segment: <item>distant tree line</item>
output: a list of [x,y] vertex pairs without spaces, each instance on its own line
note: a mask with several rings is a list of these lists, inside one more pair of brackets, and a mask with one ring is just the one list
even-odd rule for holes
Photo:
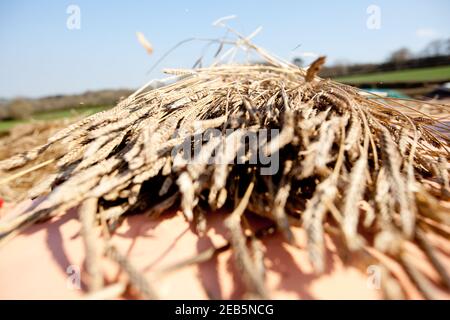
[[[446,65],[450,65],[450,38],[448,39],[431,41],[422,51],[417,54],[412,53],[408,48],[401,48],[391,53],[386,62],[379,64],[370,63],[364,64],[357,64],[337,63],[332,66],[328,66],[323,68],[320,74],[323,77],[332,77],[380,72],[417,68],[432,67]],[[297,57],[293,62],[298,64],[301,60],[296,61]]]
[[320,75],[323,77],[333,77],[349,75],[364,74],[378,72],[392,71],[405,69],[420,68],[441,66],[446,65],[450,65],[450,54],[445,56],[439,56],[422,58],[402,59],[397,59],[379,64],[361,64],[349,65],[339,64],[329,67],[324,67]]

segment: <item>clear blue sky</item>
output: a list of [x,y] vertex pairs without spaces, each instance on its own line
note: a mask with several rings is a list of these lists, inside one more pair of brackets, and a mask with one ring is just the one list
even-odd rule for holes
[[[89,89],[118,88],[122,87],[135,88],[152,78],[160,76],[159,70],[146,75],[153,62],[178,41],[194,36],[203,37],[217,37],[223,35],[223,31],[210,25],[219,17],[234,14],[239,17],[229,24],[243,33],[250,33],[259,26],[263,26],[262,32],[254,39],[255,43],[288,60],[295,55],[292,51],[297,45],[302,44],[297,52],[313,52],[327,55],[330,63],[340,60],[356,62],[383,61],[394,49],[406,46],[417,52],[435,38],[444,38],[450,36],[450,0],[412,0],[294,1],[175,1],[169,0],[147,1],[103,1],[1,0],[0,5],[0,97],[27,96],[33,97],[53,94],[82,92]],[[185,45],[169,56],[160,67],[190,67],[202,51],[203,43]],[[66,26],[67,15],[66,10],[70,4],[78,5],[81,10],[81,30],[69,30]],[[370,4],[378,5],[381,10],[381,29],[372,31],[365,26],[369,15],[365,12]],[[155,48],[154,54],[149,57],[136,40],[135,31],[143,32]]]

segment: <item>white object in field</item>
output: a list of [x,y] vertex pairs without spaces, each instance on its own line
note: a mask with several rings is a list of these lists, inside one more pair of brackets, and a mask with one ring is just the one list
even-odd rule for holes
[[370,97],[374,95],[384,97],[388,97],[388,93],[387,92],[377,91],[373,91],[369,92],[365,91],[359,91],[358,93],[362,96],[366,96]]

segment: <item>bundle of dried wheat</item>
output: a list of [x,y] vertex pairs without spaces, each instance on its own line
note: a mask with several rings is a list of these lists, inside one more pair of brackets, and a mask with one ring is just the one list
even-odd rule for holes
[[[400,262],[425,297],[433,298],[436,284],[420,272],[409,260],[405,243],[414,242],[420,246],[439,274],[442,286],[450,288],[449,276],[426,236],[431,232],[448,238],[449,212],[438,199],[447,197],[449,190],[448,168],[449,140],[445,133],[447,126],[417,110],[421,103],[362,96],[357,89],[314,76],[323,61],[319,60],[306,71],[279,61],[258,49],[267,60],[267,65],[226,65],[188,70],[170,70],[176,81],[158,89],[142,88],[114,108],[83,119],[52,136],[44,145],[0,163],[0,170],[12,170],[40,157],[52,145],[66,145],[70,151],[57,158],[57,175],[35,187],[31,196],[46,195],[45,200],[24,215],[0,223],[1,236],[4,241],[25,226],[42,218],[58,214],[81,204],[80,214],[87,250],[87,260],[92,277],[91,288],[98,289],[102,282],[93,253],[95,246],[91,230],[96,221],[102,221],[112,229],[116,222],[127,213],[144,212],[156,216],[173,206],[180,205],[186,217],[201,231],[208,212],[227,206],[232,212],[225,222],[230,231],[230,245],[250,292],[260,297],[269,297],[264,284],[264,268],[258,268],[256,246],[246,246],[248,242],[268,233],[263,230],[250,236],[244,233],[242,225],[247,211],[268,217],[289,242],[296,243],[289,227],[300,224],[307,232],[310,258],[317,271],[324,270],[324,232],[330,232],[340,236],[350,252],[383,252]],[[130,274],[130,281],[147,296],[155,297],[154,289],[135,273],[124,258],[113,247],[106,245],[103,252],[119,262]],[[398,297],[394,278],[386,276],[385,292],[388,297]]]
[[[26,198],[29,191],[32,187],[44,179],[48,179],[49,175],[55,174],[56,170],[55,166],[49,163],[39,169],[35,169],[35,166],[40,164],[46,161],[50,161],[64,152],[64,146],[60,145],[56,145],[47,151],[44,155],[22,167],[8,172],[8,183],[0,184],[0,197],[7,202],[18,202]],[[73,120],[64,119],[66,120],[43,121],[39,121],[21,124],[16,126],[10,130],[0,138],[0,159],[6,159],[35,147],[39,146],[45,143],[48,138],[60,130],[68,126]],[[31,169],[29,174],[23,175],[23,171],[27,169]],[[16,172],[21,177],[10,179]]]

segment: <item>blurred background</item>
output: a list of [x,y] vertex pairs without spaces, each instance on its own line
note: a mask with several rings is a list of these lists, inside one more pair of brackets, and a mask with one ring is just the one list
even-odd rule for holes
[[251,41],[272,53],[301,67],[306,67],[320,55],[327,55],[327,63],[320,76],[334,79],[388,96],[424,99],[448,99],[450,95],[450,4],[449,0],[345,1],[232,1],[208,3],[201,1],[84,1],[17,0],[0,2],[0,134],[4,134],[19,124],[84,116],[113,106],[118,101],[151,79],[164,77],[161,70],[165,68],[191,68],[206,52],[213,56],[215,49],[200,40],[186,42],[175,50],[169,51],[181,41],[192,38],[224,38],[225,30],[212,25],[214,21],[225,16],[233,16],[227,24],[244,35],[249,35],[262,25],[262,30]]

